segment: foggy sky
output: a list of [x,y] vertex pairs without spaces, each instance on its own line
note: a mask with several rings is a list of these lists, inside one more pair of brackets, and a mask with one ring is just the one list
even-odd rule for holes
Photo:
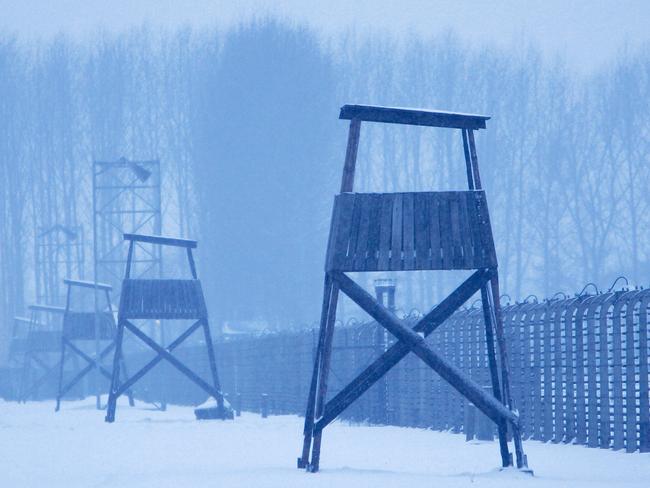
[[171,28],[187,25],[195,27],[229,26],[254,15],[261,16],[272,14],[298,22],[306,22],[323,34],[326,40],[344,29],[352,27],[358,31],[389,32],[405,36],[413,34],[427,36],[453,29],[462,38],[474,44],[492,43],[508,46],[528,41],[536,42],[549,57],[561,53],[578,71],[588,72],[610,59],[626,44],[633,47],[650,40],[650,30],[646,27],[650,16],[650,2],[642,0],[571,0],[522,1],[512,0],[447,1],[405,0],[398,2],[390,0],[332,0],[324,1],[302,0],[279,0],[271,2],[262,0],[213,1],[207,0],[168,1],[160,0],[114,0],[109,2],[98,0],[0,0],[0,29],[26,39],[50,37],[62,32],[75,37],[82,37],[101,28],[111,31],[118,31],[144,23]]

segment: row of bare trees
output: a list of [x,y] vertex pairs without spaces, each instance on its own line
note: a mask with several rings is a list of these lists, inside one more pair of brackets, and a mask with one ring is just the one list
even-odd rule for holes
[[[645,49],[637,52],[621,51],[617,59],[589,76],[576,76],[561,60],[545,61],[534,47],[520,47],[507,51],[492,49],[468,49],[452,36],[432,42],[412,40],[397,44],[365,38],[347,43],[345,49],[356,56],[342,56],[341,71],[369,73],[347,84],[344,99],[397,105],[435,107],[492,115],[487,130],[478,134],[479,157],[493,222],[504,290],[516,301],[533,294],[547,298],[558,292],[579,292],[587,282],[593,282],[601,289],[608,289],[619,274],[627,277],[631,285],[647,285],[650,260],[646,235],[650,229],[649,196],[646,187],[650,177],[650,124],[647,116],[650,90],[650,57]],[[366,190],[454,189],[464,187],[460,134],[379,126],[371,128],[361,147],[363,185]],[[419,276],[401,280],[407,300],[404,305],[427,307],[431,302],[431,290],[448,290],[458,277],[438,278]]]
[[[101,34],[85,44],[61,38],[33,46],[0,36],[0,321],[4,345],[8,337],[11,319],[35,299],[38,273],[35,264],[38,233],[53,226],[81,227],[91,261],[92,225],[91,160],[160,158],[163,176],[163,227],[166,233],[202,238],[200,257],[211,309],[218,321],[257,320],[273,325],[309,323],[318,316],[323,258],[332,196],[336,189],[344,151],[345,125],[336,119],[338,106],[346,102],[428,107],[491,114],[487,129],[478,135],[479,157],[490,204],[505,293],[518,300],[532,293],[547,297],[558,291],[574,292],[590,281],[606,289],[617,275],[627,275],[633,284],[644,284],[649,270],[648,217],[650,61],[647,51],[622,51],[616,60],[589,76],[577,76],[560,60],[548,61],[531,45],[502,50],[487,46],[470,47],[450,35],[430,40],[347,35],[326,44],[307,29],[268,19],[224,32],[191,31],[153,32],[144,28],[112,37]],[[363,129],[357,189],[371,191],[463,188],[464,176],[459,132],[365,124]],[[417,276],[400,278],[398,300],[402,307],[426,307],[451,285],[455,277]]]

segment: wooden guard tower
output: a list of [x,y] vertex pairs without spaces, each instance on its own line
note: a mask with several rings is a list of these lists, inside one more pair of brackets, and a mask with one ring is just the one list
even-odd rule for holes
[[15,316],[13,322],[7,362],[10,369],[11,387],[11,399],[20,400],[21,385],[22,373],[25,362],[25,355],[27,348],[27,339],[30,328],[31,322],[30,318],[19,316]]
[[[61,338],[58,387],[55,410],[59,411],[62,397],[66,394],[88,374],[94,371],[110,380],[113,374],[101,363],[115,347],[116,328],[110,294],[112,289],[111,285],[89,281],[63,279],[64,283],[67,287],[66,305],[63,317],[63,326]],[[84,367],[75,372],[73,377],[64,382],[64,374],[66,359],[66,352],[74,358],[79,358],[87,363]],[[73,304],[73,290],[84,293],[90,298],[95,293],[103,294],[105,303],[103,308],[95,308],[95,300],[83,302],[78,307]],[[94,354],[90,354],[83,344],[90,345],[94,350]],[[122,357],[122,369],[125,375],[126,368]],[[134,401],[129,391],[129,399],[132,406]],[[97,396],[101,392],[97,383]]]
[[36,396],[41,388],[49,381],[54,382],[58,364],[55,359],[60,348],[62,320],[65,309],[62,307],[39,304],[29,305],[30,315],[29,324],[24,346],[22,374],[20,383],[19,400],[24,402]]
[[[513,464],[506,435],[509,427],[514,441],[517,468],[527,467],[527,461],[522,448],[518,415],[514,412],[510,393],[507,357],[499,303],[499,289],[496,256],[485,194],[482,190],[473,131],[485,128],[489,117],[447,112],[356,105],[344,105],[339,118],[350,120],[349,133],[340,194],[335,197],[325,268],[324,292],[319,337],[305,418],[303,449],[297,466],[313,472],[318,471],[322,433],[324,428],[410,352],[414,353],[453,387],[497,424],[503,467]],[[468,191],[393,193],[353,193],[357,151],[362,121],[461,129],[468,183]],[[391,312],[345,274],[349,272],[394,271],[411,271],[416,270],[474,270],[473,274],[428,313],[412,328],[405,325]],[[339,290],[344,293],[399,340],[334,397],[326,401],[334,328]],[[433,332],[477,291],[481,293],[486,330],[487,348],[493,395],[484,392],[481,387],[431,348],[424,338]],[[499,358],[496,353],[495,338],[498,344]]]
[[[111,386],[106,417],[107,422],[114,422],[117,398],[125,392],[157,364],[164,359],[177,369],[216,400],[218,412],[221,418],[229,418],[231,412],[224,404],[218,376],[216,362],[202,287],[197,275],[192,250],[197,247],[197,241],[157,236],[130,234],[124,234],[124,239],[129,241],[129,247],[125,275],[122,286],[118,317],[118,325]],[[132,279],[130,276],[136,242],[185,248],[192,279]],[[203,329],[212,380],[212,384],[208,383],[174,356],[172,352],[194,333],[199,327]],[[119,384],[119,367],[125,328],[156,352],[156,356],[131,377]],[[173,341],[164,347],[143,332],[133,321],[138,319],[182,319],[195,321],[190,327]]]

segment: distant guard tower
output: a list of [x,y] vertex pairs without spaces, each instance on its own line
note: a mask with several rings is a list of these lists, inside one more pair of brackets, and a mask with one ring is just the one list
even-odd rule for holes
[[[521,442],[518,416],[513,410],[510,392],[507,355],[500,310],[497,262],[485,194],[482,189],[473,131],[485,128],[489,117],[446,112],[357,105],[344,105],[339,118],[351,120],[340,194],[335,197],[325,268],[324,292],[319,337],[305,418],[303,449],[297,465],[315,473],[319,468],[320,451],[323,429],[410,352],[414,353],[454,388],[497,424],[503,467],[513,464],[507,441],[507,427],[510,426],[515,447],[517,467],[522,468],[527,465]],[[461,129],[468,185],[468,191],[392,193],[353,193],[357,152],[361,121]],[[396,271],[412,271],[416,270],[474,270],[473,274],[411,328],[403,323],[388,309],[347,276],[345,272]],[[343,292],[399,340],[328,402],[326,397],[339,290]],[[430,347],[424,339],[478,291],[481,292],[486,330],[487,349],[493,395],[484,392],[482,388]],[[498,366],[494,342],[496,335],[501,360]]]
[[52,226],[39,228],[35,238],[35,271],[36,303],[65,303],[65,292],[63,288],[63,278],[72,277],[80,279],[84,279],[84,267],[85,261],[83,228],[79,226],[66,226],[58,224]]
[[[114,161],[93,161],[93,244],[96,281],[108,284],[119,293],[127,257],[123,245],[123,233],[160,234],[162,230],[160,164],[158,160],[131,161],[124,158]],[[147,277],[156,278],[160,276],[162,263],[159,247],[146,243],[138,243],[142,250],[132,261],[132,272],[134,277]]]
[[[119,308],[117,333],[110,393],[105,421],[114,422],[117,399],[157,364],[164,359],[209,395],[215,399],[217,404],[213,418],[232,418],[232,410],[225,405],[218,375],[215,355],[201,283],[198,278],[192,251],[198,246],[196,241],[158,236],[125,234],[124,239],[129,242],[128,255]],[[153,279],[131,278],[131,272],[135,249],[138,243],[185,248],[191,279]],[[199,329],[203,329],[205,343],[211,379],[210,383],[194,372],[171,353]],[[157,355],[132,376],[123,382],[119,381],[120,364],[125,330],[128,331],[156,353]],[[138,327],[137,320],[157,320],[157,319],[180,320],[191,321],[191,325],[166,347],[161,346]]]
[[24,402],[32,398],[37,398],[43,387],[53,385],[55,381],[58,363],[57,359],[60,348],[62,325],[62,318],[65,311],[63,307],[40,304],[29,305],[30,317],[24,348],[22,373],[19,394],[19,400]]
[[31,327],[31,322],[30,318],[19,316],[15,316],[13,322],[9,347],[8,361],[8,365],[10,369],[11,387],[11,398],[17,400],[21,400],[21,383],[23,370],[25,363],[25,354],[27,349],[28,339],[28,335]]
[[[116,327],[110,293],[112,289],[110,285],[88,281],[65,279],[64,282],[67,287],[66,307],[64,312],[60,351],[58,387],[55,410],[59,411],[62,398],[76,385],[89,374],[95,370],[98,376],[103,375],[107,380],[111,381],[111,371],[101,364],[109,357],[115,346],[115,339]],[[70,356],[75,359],[79,359],[86,364],[83,368],[75,367],[71,378],[64,378],[66,359]],[[93,294],[97,289],[103,297],[103,307],[97,312],[94,306]],[[97,381],[95,386],[98,403],[101,392],[100,386]],[[126,375],[126,368],[122,357],[122,372]],[[130,404],[134,404],[131,392],[129,392]]]
[[[162,234],[161,191],[161,179],[160,162],[156,160],[130,160],[123,157],[115,161],[93,161],[93,238],[94,282],[107,283],[119,297],[127,257],[123,239],[124,233],[134,233],[158,235]],[[132,278],[161,278],[163,265],[160,247],[147,242],[137,242],[138,252],[131,255],[130,270]],[[165,334],[166,328],[163,322],[150,321],[147,325],[157,335],[156,340],[164,346],[166,342]],[[98,289],[96,296],[96,313],[100,314],[101,293]],[[159,404],[162,411],[167,407],[163,388]],[[94,375],[98,383],[100,375]]]

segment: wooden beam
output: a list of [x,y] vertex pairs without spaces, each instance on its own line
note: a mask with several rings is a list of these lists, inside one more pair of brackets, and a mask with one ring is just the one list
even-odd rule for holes
[[478,165],[478,161],[475,142],[474,134],[472,130],[468,130],[467,132],[469,144],[469,148],[470,154],[473,173],[474,189],[478,190],[482,190],[482,185]]
[[53,313],[60,314],[64,314],[66,310],[66,307],[37,304],[33,304],[28,307],[31,311]]
[[192,251],[190,247],[189,246],[186,250],[187,254],[188,262],[193,279],[198,279],[195,263],[193,256]]
[[340,193],[353,192],[355,171],[360,133],[361,120],[355,118],[351,120],[349,128],[347,147]]
[[309,460],[309,452],[311,448],[311,443],[314,424],[315,410],[318,381],[318,377],[320,372],[321,356],[325,341],[327,320],[332,288],[332,280],[326,272],[324,283],[323,300],[322,305],[318,343],[315,353],[314,364],[310,385],[303,432],[304,438],[303,445],[303,449],[297,462],[298,468],[303,468],[307,467]]
[[[115,390],[114,394],[116,399],[129,389],[153,367],[164,359],[163,355],[158,354],[137,372],[132,376],[126,380]],[[165,348],[170,353],[179,346],[195,331],[201,326],[201,321],[198,320],[176,339]],[[149,345],[151,340],[146,336],[127,320],[123,320],[120,327],[127,328]],[[118,341],[116,341],[116,346],[121,347]],[[147,337],[147,340],[142,339],[142,336]]]
[[207,393],[212,396],[217,400],[222,400],[222,394],[213,386],[209,384],[180,361],[164,348],[128,321],[125,321],[125,327],[144,342],[161,357],[169,362],[178,370],[200,387]]
[[[318,381],[318,389],[316,398],[315,417],[321,417],[325,407],[331,361],[332,346],[338,300],[339,290],[338,283],[334,281],[332,283],[331,295],[326,317],[326,328],[323,347],[320,358],[320,369]],[[308,469],[313,472],[318,471],[320,455],[320,451],[322,435],[322,429],[313,433],[313,439],[312,454]]]
[[[77,354],[88,363],[85,367],[81,370],[71,379],[70,379],[66,385],[63,384],[61,379],[57,396],[57,404],[67,393],[73,387],[86,375],[96,367],[98,367],[101,373],[111,381],[112,373],[102,366],[97,362],[82,351],[81,351],[71,342],[67,341],[66,344],[68,346]],[[115,343],[111,342],[100,354],[100,358],[104,357],[115,347]]]
[[[494,339],[494,319],[488,293],[488,285],[486,284],[481,289],[481,297],[485,331],[486,349],[490,374],[492,385],[493,396],[499,401],[503,403],[502,399],[496,355]],[[502,459],[502,466],[506,467],[511,464],[507,441],[507,427],[506,422],[502,421],[498,423],[498,434]]]
[[[332,399],[326,404],[323,414],[314,427],[315,430],[321,430],[326,426],[390,370],[394,366],[410,352],[410,348],[401,341],[392,346],[361,373]],[[418,322],[413,329],[416,333],[421,333],[426,337],[438,327],[490,279],[492,273],[486,269],[480,269],[474,273],[453,292]]]
[[40,358],[37,355],[31,354],[28,356],[41,367],[44,371],[44,373],[32,383],[30,387],[26,392],[22,391],[21,392],[20,396],[23,401],[25,401],[38,391],[43,383],[51,376],[56,373],[57,367],[60,367],[58,362],[52,365],[47,364]]
[[112,290],[112,286],[108,284],[102,283],[96,283],[91,281],[68,279],[67,278],[63,280],[66,285],[81,287],[90,288],[96,288],[102,290],[108,291]]
[[468,183],[468,188],[474,191],[475,187],[473,176],[472,164],[469,149],[467,137],[467,131],[464,129],[461,130],[462,135],[462,139],[463,145],[464,155],[466,166],[467,179]]
[[189,248],[197,248],[197,241],[185,239],[150,235],[126,233],[123,236],[124,240],[142,242],[155,244]]
[[[221,385],[218,373],[214,348],[214,343],[212,338],[209,324],[206,318],[199,319],[203,325],[204,334],[208,355],[209,365],[214,387],[216,391],[221,392]],[[217,399],[218,406],[223,409],[223,397],[220,395]]]
[[403,343],[444,379],[455,389],[470,401],[485,414],[497,423],[506,420],[517,426],[520,418],[491,395],[485,393],[480,385],[464,375],[460,370],[433,351],[425,341],[423,336],[405,326],[389,311],[384,307],[376,302],[370,294],[343,273],[333,273],[333,277],[339,284],[341,290],[350,298]]
[[[491,290],[492,308],[494,312],[494,327],[499,348],[501,363],[503,400],[509,409],[514,409],[514,406],[511,394],[510,385],[509,360],[507,354],[504,330],[503,329],[503,321],[501,312],[498,274],[495,273],[491,280]],[[519,426],[513,426],[513,438],[515,447],[516,463],[518,469],[528,465],[527,458],[524,454]]]
[[[124,279],[126,280],[130,278],[130,274],[132,263],[135,243],[132,239],[129,243],[127,258],[125,270],[125,274]],[[97,268],[97,264],[95,264],[95,268]]]
[[474,114],[468,114],[436,110],[360,105],[344,105],[341,109],[339,119],[358,119],[364,121],[401,124],[447,128],[473,129],[484,129],[489,116]]

